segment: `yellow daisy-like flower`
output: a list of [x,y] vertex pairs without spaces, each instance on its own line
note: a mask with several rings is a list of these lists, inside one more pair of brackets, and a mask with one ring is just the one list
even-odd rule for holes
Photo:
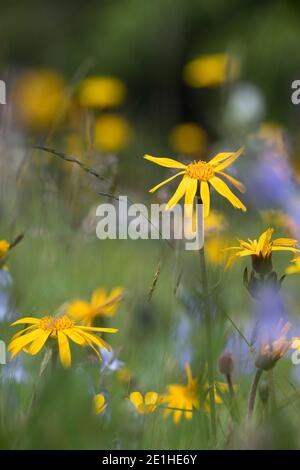
[[237,250],[237,252],[228,259],[225,269],[226,269],[239,257],[251,256],[256,270],[259,270],[265,266],[268,271],[269,269],[271,261],[272,252],[277,251],[289,251],[295,253],[300,252],[296,247],[297,243],[297,240],[288,238],[280,238],[273,240],[271,240],[274,230],[273,228],[269,228],[261,234],[258,240],[257,239],[245,241],[243,240],[238,240],[239,246],[230,247],[228,250]]
[[300,257],[298,256],[291,260],[292,265],[288,266],[285,271],[286,274],[293,274],[300,273]]
[[103,108],[112,107],[120,105],[123,101],[126,93],[126,89],[124,83],[120,79],[109,76],[94,76],[86,79],[82,82],[79,91],[79,102],[82,107]]
[[112,290],[110,294],[106,293],[105,289],[101,288],[95,291],[92,295],[91,301],[89,302],[82,300],[78,299],[71,302],[67,305],[66,313],[70,316],[83,323],[88,326],[92,325],[96,317],[110,317],[114,315],[119,305],[123,298],[123,288],[117,287]]
[[192,378],[192,373],[190,365],[186,365],[187,385],[175,384],[168,385],[167,389],[167,393],[162,397],[163,402],[167,404],[167,408],[164,412],[164,416],[166,417],[173,413],[173,421],[176,425],[180,420],[184,413],[185,419],[192,420],[192,413],[194,409],[199,409],[200,405],[198,394],[198,388],[197,379]]
[[10,244],[5,240],[0,240],[0,258],[6,255],[10,247]]
[[184,155],[194,156],[197,155],[202,154],[206,146],[207,141],[207,137],[206,133],[198,124],[191,122],[186,123],[178,124],[172,130],[170,134],[170,143],[175,151]]
[[202,55],[188,62],[184,68],[184,79],[188,86],[193,87],[214,87],[219,86],[228,80],[233,80],[237,78],[239,74],[239,64],[237,59],[230,55],[223,53],[211,54]]
[[166,209],[170,209],[179,202],[179,201],[185,194],[185,204],[192,205],[198,189],[198,185],[200,185],[200,193],[201,199],[204,205],[204,216],[207,217],[210,210],[210,193],[209,184],[211,184],[216,191],[231,202],[233,206],[246,212],[246,207],[230,189],[224,181],[218,176],[221,176],[226,179],[232,184],[241,192],[245,192],[245,186],[238,180],[224,172],[223,170],[233,163],[241,154],[244,149],[241,149],[236,152],[224,152],[218,154],[208,162],[202,161],[195,161],[187,165],[169,158],[159,158],[148,155],[145,155],[144,158],[161,166],[169,168],[179,169],[182,170],[149,190],[151,193],[178,176],[183,176],[183,177],[176,191],[167,204]]
[[127,147],[130,142],[132,135],[132,131],[131,127],[129,123],[126,119],[121,116],[117,114],[110,113],[108,114],[104,114],[95,120],[94,131],[94,138],[95,148],[103,152],[114,152],[119,151]]
[[93,403],[94,413],[97,415],[103,414],[108,405],[107,401],[106,401],[105,397],[102,393],[98,393],[100,394],[95,395],[93,399]]
[[14,97],[18,114],[22,122],[28,127],[36,131],[41,131],[47,128],[56,118],[61,109],[62,104],[65,98],[66,89],[64,80],[57,72],[50,70],[35,70],[26,72],[20,76],[15,89]]
[[131,393],[130,394],[129,399],[130,401],[133,405],[136,411],[140,414],[146,414],[153,413],[156,409],[159,404],[160,404],[161,400],[157,392],[155,392],[151,391],[146,393],[144,397],[143,396],[140,392],[136,391]]
[[43,347],[49,338],[57,340],[58,344],[59,355],[61,362],[64,367],[70,367],[71,363],[71,354],[69,340],[70,340],[83,347],[89,346],[101,360],[101,357],[96,347],[111,350],[110,346],[101,338],[94,333],[98,332],[115,333],[119,330],[112,328],[104,328],[83,326],[77,324],[66,315],[59,317],[47,316],[40,319],[31,317],[25,317],[14,322],[11,326],[22,324],[28,324],[31,325],[14,335],[8,347],[12,359],[18,354],[23,351],[32,355],[36,355]]

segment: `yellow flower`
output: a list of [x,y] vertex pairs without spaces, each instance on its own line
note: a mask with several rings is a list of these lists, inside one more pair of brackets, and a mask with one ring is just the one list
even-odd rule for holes
[[169,168],[179,169],[182,170],[154,187],[148,192],[153,192],[165,184],[177,177],[182,175],[183,177],[176,191],[167,204],[166,209],[170,209],[179,202],[179,201],[185,194],[185,204],[192,205],[198,189],[198,185],[200,185],[200,193],[201,199],[204,205],[204,216],[208,217],[210,209],[210,195],[209,182],[217,192],[230,201],[233,206],[246,212],[246,207],[229,188],[225,182],[217,175],[219,175],[226,179],[232,184],[241,192],[245,192],[245,188],[243,184],[236,179],[224,172],[223,170],[233,163],[241,154],[244,149],[241,149],[236,152],[226,152],[218,154],[208,162],[202,161],[196,161],[187,165],[169,158],[159,158],[148,155],[145,155],[144,158],[161,166]]
[[98,393],[100,394],[95,395],[93,399],[93,403],[94,413],[97,415],[103,414],[108,405],[108,404],[106,401],[105,397],[102,393]]
[[137,391],[130,393],[129,399],[130,401],[133,405],[136,411],[140,414],[148,414],[154,412],[159,404],[160,404],[160,398],[157,392],[151,391],[146,393],[143,398],[141,393]]
[[80,105],[84,107],[104,108],[118,106],[123,102],[126,91],[125,86],[121,80],[117,78],[108,76],[94,76],[86,79],[82,82],[79,91],[79,95],[78,97]]
[[190,123],[185,123],[175,126],[171,132],[170,137],[170,142],[173,149],[179,153],[186,155],[193,155],[202,153],[206,146],[207,140],[207,136],[204,130],[197,124],[192,122]]
[[[214,393],[215,405],[219,405],[223,404],[223,400],[221,394],[223,394],[228,391],[229,388],[227,383],[219,382],[215,382],[214,387]],[[207,382],[204,386],[206,397],[204,401],[204,410],[206,413],[210,413],[209,389],[209,385]],[[235,384],[233,388],[236,388]]]
[[164,412],[164,416],[166,417],[173,413],[173,419],[174,423],[178,423],[183,415],[183,413],[186,419],[191,420],[192,418],[192,411],[195,409],[199,409],[200,404],[198,396],[198,390],[197,379],[192,378],[192,372],[190,366],[186,364],[187,385],[175,384],[168,385],[167,389],[167,393],[162,397],[163,402],[167,404],[167,407]]
[[66,314],[83,323],[89,327],[97,317],[110,317],[114,315],[123,297],[123,288],[117,287],[112,290],[110,294],[106,293],[105,289],[101,288],[93,292],[90,302],[78,299],[67,304]]
[[105,114],[97,118],[95,122],[95,147],[99,150],[105,152],[112,152],[119,151],[126,147],[129,143],[132,135],[132,132],[129,123],[125,119],[120,116],[116,114]]
[[124,385],[128,385],[131,381],[133,377],[133,375],[131,371],[128,367],[122,367],[116,371],[116,375],[117,379],[120,383]]
[[285,271],[286,274],[293,274],[300,273],[300,257],[298,256],[291,260],[291,263],[295,263],[294,264],[287,267]]
[[7,254],[9,249],[10,249],[10,244],[5,240],[0,240],[0,261],[3,258],[5,258]]
[[229,239],[221,235],[211,235],[210,237],[206,238],[205,243],[205,251],[209,262],[213,265],[219,266],[224,263],[226,258],[226,254],[225,250],[229,244]]
[[30,128],[37,131],[42,131],[54,121],[61,111],[62,104],[65,97],[65,84],[63,78],[57,73],[51,70],[38,70],[23,73],[18,81],[14,95],[19,116],[22,122]]
[[8,347],[12,359],[23,350],[23,351],[32,355],[36,355],[42,348],[49,338],[57,340],[58,344],[59,355],[61,362],[64,367],[70,367],[71,363],[71,353],[69,343],[69,339],[83,347],[90,346],[101,361],[101,356],[95,347],[102,348],[111,349],[109,345],[101,338],[93,332],[99,332],[116,333],[118,330],[114,328],[100,328],[78,325],[66,315],[59,317],[47,316],[40,319],[31,317],[25,317],[14,322],[11,326],[22,324],[30,324],[25,329],[14,335]]
[[229,80],[233,80],[237,78],[239,73],[239,65],[237,59],[227,54],[219,54],[202,55],[186,64],[184,71],[184,79],[188,86],[195,87],[213,87],[218,86]]
[[237,250],[237,252],[228,259],[225,269],[226,269],[239,257],[251,256],[254,264],[254,269],[258,272],[265,267],[270,272],[272,251],[289,251],[295,253],[299,252],[300,250],[296,249],[297,240],[288,238],[280,238],[273,240],[271,240],[274,229],[269,227],[266,231],[261,234],[258,240],[256,239],[252,240],[248,238],[248,241],[238,240],[240,246],[231,247],[227,250]]

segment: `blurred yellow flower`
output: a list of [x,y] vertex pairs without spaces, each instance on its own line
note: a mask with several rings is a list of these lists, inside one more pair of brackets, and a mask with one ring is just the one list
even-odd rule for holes
[[288,266],[285,271],[286,274],[293,274],[300,273],[300,257],[298,256],[291,260],[292,265]]
[[[221,395],[227,392],[228,392],[229,388],[227,383],[219,382],[215,382],[214,389],[214,393],[215,405],[219,405],[223,404],[223,400]],[[209,385],[207,382],[204,386],[205,394],[206,394],[206,398],[204,401],[204,410],[206,413],[210,413],[210,405],[208,393],[209,391]],[[234,389],[236,388],[235,384],[234,386],[233,385]]]
[[221,235],[211,235],[210,237],[206,238],[205,243],[205,252],[208,260],[212,265],[221,266],[225,261],[227,256],[225,250],[229,245],[229,239]]
[[209,182],[217,192],[230,201],[233,206],[246,212],[246,207],[234,194],[223,180],[215,175],[219,175],[226,179],[241,192],[245,192],[245,186],[238,180],[224,172],[223,170],[232,164],[241,154],[243,149],[234,152],[224,152],[218,154],[208,162],[199,160],[187,165],[169,158],[159,158],[148,155],[145,155],[144,158],[158,165],[169,168],[179,169],[182,170],[149,190],[150,193],[155,191],[178,176],[184,176],[179,184],[177,189],[166,205],[166,209],[170,209],[178,203],[181,198],[185,195],[185,204],[191,206],[198,190],[200,184],[200,194],[204,207],[204,216],[207,217],[210,211],[210,195]]
[[268,268],[271,261],[272,251],[289,251],[295,253],[300,252],[296,247],[297,243],[297,240],[288,238],[280,238],[273,240],[271,240],[274,230],[273,228],[269,228],[261,234],[258,240],[254,239],[255,240],[248,239],[248,241],[238,240],[240,246],[231,247],[227,250],[237,250],[237,252],[228,259],[225,269],[228,269],[235,260],[239,257],[251,256],[256,267],[259,265],[267,264]]
[[12,359],[18,354],[23,351],[32,355],[36,355],[43,347],[49,338],[57,340],[60,360],[64,367],[71,367],[71,355],[69,339],[83,347],[89,346],[101,360],[101,357],[96,347],[111,350],[110,346],[101,338],[94,333],[97,332],[116,333],[118,330],[114,328],[100,328],[78,325],[66,315],[60,317],[48,316],[40,319],[31,317],[25,317],[14,322],[11,326],[22,324],[26,324],[31,325],[14,335],[8,347]]
[[105,108],[119,106],[124,100],[126,89],[124,83],[120,79],[110,76],[95,76],[84,79],[80,86],[78,97],[80,105],[84,107],[93,108]]
[[192,420],[192,411],[195,409],[199,409],[200,404],[198,396],[199,390],[198,391],[197,379],[192,378],[192,373],[190,365],[186,365],[187,385],[175,384],[168,385],[166,394],[162,398],[163,403],[167,403],[167,407],[164,412],[164,416],[166,417],[173,413],[173,421],[177,424],[180,420],[184,413],[185,419]]
[[122,367],[116,371],[116,375],[117,379],[121,384],[128,385],[131,381],[133,377],[133,375],[131,371],[128,367]]
[[88,326],[92,325],[92,324],[97,317],[110,317],[114,315],[120,303],[124,299],[123,290],[121,287],[117,287],[112,290],[110,294],[106,293],[105,289],[101,288],[93,292],[90,302],[79,299],[74,300],[66,305],[66,314]]
[[187,63],[183,70],[184,79],[188,86],[193,87],[215,87],[220,85],[229,80],[231,81],[237,79],[239,74],[239,63],[236,58],[227,54],[222,53],[218,54],[202,55]]
[[211,210],[208,217],[206,218],[205,225],[205,235],[210,235],[213,233],[222,231],[226,228],[228,224],[225,215],[221,212],[213,210]]
[[119,151],[125,148],[130,142],[132,135],[132,131],[128,121],[119,115],[109,113],[111,114],[104,114],[96,119],[95,124],[94,133],[95,131],[94,141],[96,149],[105,152],[114,152]]
[[5,261],[6,261],[8,252],[10,248],[10,244],[5,240],[0,240],[0,269],[3,268]]
[[100,394],[95,395],[93,399],[93,403],[94,413],[97,415],[103,414],[108,405],[108,404],[106,401],[105,397],[102,393],[98,393]]
[[153,392],[153,391],[148,392],[143,396],[140,392],[136,391],[131,393],[130,394],[129,399],[130,401],[133,405],[136,411],[140,414],[147,414],[152,413],[155,411],[161,400],[157,392]]
[[10,248],[10,244],[5,240],[0,240],[0,259],[6,256]]
[[173,128],[170,134],[170,143],[173,149],[177,152],[184,155],[199,155],[203,153],[206,147],[207,141],[207,137],[206,133],[198,124],[190,122],[191,123],[185,123],[179,124]]
[[268,121],[261,123],[256,135],[257,138],[264,141],[266,145],[277,150],[281,154],[285,152],[284,134],[282,126],[276,123]]
[[35,131],[41,131],[47,128],[61,112],[61,108],[65,97],[65,83],[60,74],[50,70],[38,70],[27,72],[21,75],[16,85],[14,97],[18,114],[20,119],[24,125]]

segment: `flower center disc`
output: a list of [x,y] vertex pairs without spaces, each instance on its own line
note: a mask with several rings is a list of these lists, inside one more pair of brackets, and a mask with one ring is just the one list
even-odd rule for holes
[[189,164],[186,170],[186,174],[191,178],[199,180],[206,181],[213,177],[214,173],[213,169],[207,162],[201,161],[200,161]]
[[47,331],[50,331],[55,334],[58,330],[62,330],[66,329],[71,328],[74,326],[74,322],[68,317],[65,315],[61,317],[45,317],[41,319],[40,328],[41,328]]

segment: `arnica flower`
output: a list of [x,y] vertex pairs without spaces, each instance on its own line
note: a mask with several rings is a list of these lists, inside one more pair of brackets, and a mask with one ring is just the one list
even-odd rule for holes
[[153,413],[156,409],[159,404],[160,404],[161,400],[157,392],[153,392],[153,391],[148,392],[143,396],[140,392],[136,391],[131,393],[130,394],[129,399],[130,401],[133,405],[136,411],[140,414],[146,414]]
[[108,404],[104,395],[105,394],[100,393],[96,395],[95,395],[93,399],[93,404],[94,412],[96,415],[100,415],[103,414],[106,409],[108,405]]
[[8,252],[10,248],[10,244],[5,240],[0,240],[0,269],[2,268],[6,260]]
[[124,100],[126,89],[124,83],[120,79],[109,76],[94,76],[83,80],[79,89],[78,99],[81,106],[89,108],[105,108],[119,106]]
[[96,347],[100,348],[104,347],[110,351],[110,346],[101,338],[94,333],[98,332],[115,333],[119,330],[112,328],[106,328],[82,326],[77,324],[66,315],[59,317],[47,316],[40,319],[31,317],[25,317],[14,322],[11,326],[22,324],[28,324],[31,325],[14,335],[8,347],[12,359],[18,354],[23,351],[32,355],[36,355],[43,347],[49,338],[58,342],[59,357],[61,362],[64,367],[71,367],[71,354],[69,340],[83,347],[89,346],[94,351],[101,361],[101,357]]
[[187,381],[187,385],[176,384],[172,384],[168,385],[167,389],[167,393],[162,397],[162,401],[168,405],[164,412],[164,416],[166,417],[173,413],[173,420],[176,425],[180,421],[183,414],[187,420],[192,420],[192,413],[194,409],[199,409],[200,405],[198,394],[198,387],[197,380],[192,377],[191,367],[187,364],[186,367]]
[[222,53],[218,54],[209,54],[200,56],[186,64],[184,71],[184,79],[188,86],[193,87],[214,87],[222,85],[225,82],[229,80],[231,81],[237,78],[239,73],[239,64],[236,58],[227,54]]
[[127,147],[130,142],[132,135],[132,130],[130,125],[126,119],[119,115],[110,113],[111,114],[105,114],[97,118],[95,122],[94,129],[94,140],[95,148],[100,151],[105,152],[116,152],[121,150]]
[[269,273],[272,269],[272,252],[277,251],[289,251],[295,254],[300,252],[296,247],[297,243],[297,240],[288,238],[280,238],[273,240],[271,240],[274,230],[273,228],[269,228],[261,234],[258,240],[257,239],[245,241],[238,238],[239,246],[231,247],[227,250],[237,250],[237,252],[228,259],[225,269],[228,269],[235,260],[239,257],[251,256],[252,258],[253,269],[259,273]]
[[241,192],[245,192],[245,187],[241,182],[224,172],[223,170],[232,164],[241,154],[244,149],[241,149],[236,152],[227,152],[219,153],[208,162],[199,160],[187,165],[169,158],[159,158],[148,155],[145,155],[144,158],[158,165],[169,168],[179,169],[182,170],[154,187],[148,192],[154,192],[162,186],[178,176],[184,176],[179,184],[177,189],[166,205],[166,209],[170,209],[179,202],[179,201],[185,194],[185,204],[192,205],[198,189],[198,185],[200,185],[200,193],[201,199],[204,205],[204,216],[208,217],[210,209],[210,195],[209,182],[217,192],[230,201],[233,206],[246,212],[246,207],[230,189],[224,181],[218,176],[221,176],[226,179],[232,184]]
[[46,129],[56,119],[62,108],[62,104],[65,98],[65,83],[61,75],[51,70],[37,70],[27,72],[21,75],[17,83],[14,96],[19,117],[23,124],[35,131],[41,131]]
[[117,287],[112,290],[110,294],[106,293],[105,289],[101,288],[93,292],[90,303],[80,299],[77,299],[67,304],[66,309],[66,314],[81,322],[87,326],[91,326],[97,317],[110,317],[114,315],[119,305],[123,298],[123,288]]
[[290,348],[292,343],[288,338],[287,340],[287,334],[290,329],[291,325],[289,322],[285,323],[285,324],[281,321],[277,327],[278,333],[275,339],[271,340],[267,339],[263,340],[259,351],[255,360],[255,364],[256,368],[267,371],[273,368],[276,364],[279,359],[281,359]]
[[286,274],[293,274],[300,273],[300,257],[298,256],[291,260],[292,265],[288,266],[285,271]]
[[173,149],[180,154],[189,156],[198,155],[203,153],[206,147],[207,141],[207,137],[206,133],[198,124],[191,122],[176,125],[172,130],[170,134],[170,143]]

